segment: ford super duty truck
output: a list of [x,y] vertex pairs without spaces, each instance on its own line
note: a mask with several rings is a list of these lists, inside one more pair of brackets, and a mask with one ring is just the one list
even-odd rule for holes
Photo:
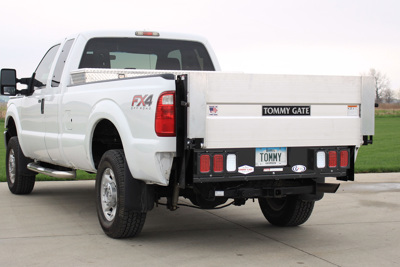
[[322,199],[324,193],[334,193],[339,185],[325,182],[325,177],[333,177],[339,180],[354,180],[354,164],[360,146],[370,144],[374,133],[374,84],[370,77],[283,75],[250,74],[221,72],[217,59],[206,40],[195,36],[138,31],[134,32],[87,32],[69,37],[49,49],[30,78],[18,78],[14,69],[1,69],[1,95],[10,96],[5,121],[6,173],[9,190],[15,194],[29,194],[33,189],[37,172],[64,179],[75,178],[77,169],[96,174],[96,203],[99,222],[105,233],[112,238],[133,237],[141,232],[147,213],[157,204],[166,204],[170,210],[176,210],[182,201],[181,197],[189,199],[194,206],[206,209],[230,205],[244,205],[248,199],[257,199],[263,215],[271,224],[281,226],[297,226],[307,221],[312,212],[315,201]]

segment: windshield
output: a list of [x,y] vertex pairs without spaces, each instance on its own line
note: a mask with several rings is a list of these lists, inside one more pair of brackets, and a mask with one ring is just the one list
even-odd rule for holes
[[180,70],[192,70],[213,71],[215,70],[208,53],[203,44],[197,42],[176,40],[156,39],[128,38],[94,38],[89,40],[86,46],[80,63],[79,68],[96,68],[119,69]]

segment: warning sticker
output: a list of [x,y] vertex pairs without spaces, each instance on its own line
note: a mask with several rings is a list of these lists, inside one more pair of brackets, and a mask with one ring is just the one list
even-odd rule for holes
[[348,105],[347,110],[347,116],[359,116],[359,106],[357,105]]

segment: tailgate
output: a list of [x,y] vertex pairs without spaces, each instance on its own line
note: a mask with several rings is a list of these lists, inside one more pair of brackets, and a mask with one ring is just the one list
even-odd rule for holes
[[275,75],[232,73],[220,73],[200,72],[188,74],[188,138],[193,139],[204,138],[204,148],[292,147],[317,146],[361,146],[364,135],[374,135],[374,87],[372,77],[327,76]]

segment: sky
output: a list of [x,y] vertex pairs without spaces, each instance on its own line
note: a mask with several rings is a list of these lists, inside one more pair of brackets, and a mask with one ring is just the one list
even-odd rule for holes
[[49,1],[14,0],[2,2],[0,9],[0,68],[15,68],[19,77],[29,77],[47,50],[53,45],[69,35],[83,31],[94,30],[145,30],[164,31],[195,34],[203,36],[212,44],[223,71],[276,74],[347,75],[359,75],[368,72],[371,67],[388,76],[392,89],[400,93],[400,1],[396,0],[248,0],[151,0],[141,1],[131,0],[97,1],[89,0]]

